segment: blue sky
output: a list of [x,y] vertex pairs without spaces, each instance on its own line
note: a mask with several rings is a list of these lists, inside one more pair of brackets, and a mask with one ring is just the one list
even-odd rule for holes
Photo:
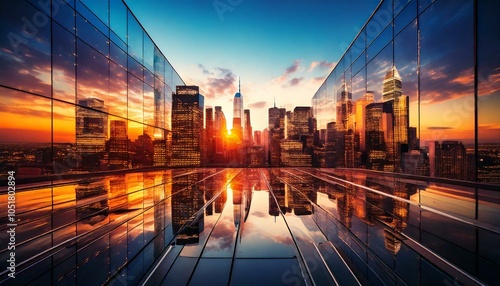
[[291,110],[296,106],[309,106],[312,97],[378,4],[380,0],[292,0],[284,1],[244,0],[213,0],[205,1],[185,0],[169,1],[151,0],[147,1],[127,0],[127,4],[154,41],[188,85],[199,85],[205,99],[205,106],[222,106],[230,129],[232,120],[232,99],[238,87],[238,77],[241,77],[241,84],[244,101],[244,108],[251,110],[252,124],[254,130],[263,130],[267,125],[267,111],[276,97],[277,105]]

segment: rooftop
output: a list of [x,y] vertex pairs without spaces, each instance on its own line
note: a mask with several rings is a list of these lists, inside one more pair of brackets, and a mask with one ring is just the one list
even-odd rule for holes
[[[307,168],[242,169],[192,168],[96,176],[77,180],[55,181],[50,184],[18,185],[16,196],[16,284],[46,285],[60,283],[95,285],[108,283],[114,285],[276,285],[285,284],[306,285],[427,284],[447,282],[470,285],[493,284],[500,279],[500,231],[500,193],[488,185],[456,185],[447,180],[433,181],[400,175],[369,171]],[[2,232],[8,231],[6,207],[2,211]],[[0,282],[13,282],[4,269],[0,277]],[[1,254],[6,260],[9,251],[3,242]],[[1,201],[8,200],[5,192]]]

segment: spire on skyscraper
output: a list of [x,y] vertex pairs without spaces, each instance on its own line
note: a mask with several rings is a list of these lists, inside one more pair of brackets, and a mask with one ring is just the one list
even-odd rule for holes
[[383,83],[383,92],[382,90],[383,101],[387,101],[393,99],[402,95],[402,83],[401,78],[397,69],[394,64],[391,69],[386,73]]
[[243,128],[242,124],[243,116],[243,100],[242,96],[240,92],[240,78],[239,81],[238,91],[235,95],[233,101],[233,126],[232,133],[236,134],[239,139],[242,140],[243,138]]

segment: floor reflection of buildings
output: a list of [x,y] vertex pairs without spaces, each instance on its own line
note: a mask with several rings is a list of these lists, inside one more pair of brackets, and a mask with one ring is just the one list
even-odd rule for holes
[[216,178],[211,179],[203,181],[205,197],[205,201],[207,202],[211,200],[216,196],[217,196],[205,209],[205,216],[211,216],[217,214],[221,214],[227,199],[227,190],[223,189],[224,185],[224,181]]
[[[370,206],[368,212],[369,220],[374,222],[378,220],[384,224],[384,245],[387,250],[394,254],[398,253],[401,247],[401,236],[400,234],[407,226],[410,204],[402,200],[388,198],[388,197],[370,192],[373,193],[366,198]],[[384,178],[367,178],[366,186],[398,197],[403,199],[408,200],[412,192],[414,193],[417,189],[411,187],[412,185],[392,179]]]
[[[370,224],[367,220],[366,196],[367,191],[363,188],[355,187],[353,191],[354,192],[353,205],[353,215],[364,222],[365,223]],[[361,174],[354,174],[352,177],[353,182],[357,184],[362,184],[364,183],[366,179],[366,175],[359,173]]]
[[[269,192],[269,215],[274,216],[280,216],[280,211],[285,214],[287,210],[286,208],[285,184],[280,181],[278,177],[277,177],[272,173],[270,173],[270,185],[273,192]],[[273,194],[278,204],[277,206],[273,197]]]
[[243,218],[244,223],[248,217],[251,205],[254,190],[262,190],[261,186],[260,173],[257,169],[249,169],[245,171],[242,196],[241,200],[242,202]]
[[333,189],[333,195],[337,202],[337,210],[339,217],[341,223],[347,228],[351,228],[352,224],[353,206],[354,195],[353,193],[354,187],[349,184],[344,185],[334,185],[332,191]]
[[[400,234],[407,226],[409,210],[410,205],[407,202],[399,200],[393,200],[393,205],[392,216],[387,222],[389,228],[384,228],[385,234],[385,245],[386,249],[390,251],[394,254],[398,253],[401,247],[401,239],[402,239]],[[409,195],[406,183],[395,182],[394,191],[394,195],[401,198],[405,199],[409,199]]]
[[[219,196],[217,198],[214,203],[214,207],[215,213],[222,213],[225,204],[227,200],[227,190],[223,190]],[[215,180],[210,180],[214,182],[214,187],[218,190],[222,189],[225,185],[225,182],[221,180],[213,179]]]
[[283,214],[291,213],[298,216],[305,215],[309,215],[313,213],[312,202],[316,203],[317,194],[316,190],[313,188],[314,182],[312,177],[305,179],[310,181],[304,181],[303,177],[300,181],[297,177],[291,176],[281,172],[279,176],[285,178],[286,183],[283,183],[278,177],[271,173],[271,187],[278,203],[277,207],[270,191],[269,195],[269,214],[272,216],[278,216],[280,209]]
[[83,223],[87,224],[94,225],[104,220],[108,215],[109,208],[108,199],[108,189],[106,185],[106,181],[103,179],[88,179],[80,182],[75,188],[77,205],[79,205],[76,209],[77,215],[77,219]]
[[109,212],[118,212],[122,211],[127,210],[129,205],[128,203],[128,199],[126,183],[126,174],[121,174],[123,175],[118,175],[110,177],[109,182]]
[[[340,222],[347,228],[351,228],[353,216],[369,225],[374,225],[379,223],[383,223],[384,239],[385,248],[393,254],[397,254],[401,246],[401,237],[400,233],[407,227],[410,204],[402,200],[393,199],[378,193],[357,187],[351,184],[327,184],[323,189],[331,200],[337,200],[337,210]],[[396,196],[403,199],[408,200],[412,194],[416,192],[417,188],[413,185],[385,178],[372,178],[359,174],[348,174],[341,178],[370,188],[379,191]]]
[[204,204],[204,197],[203,190],[200,189],[201,184],[195,184],[200,180],[199,173],[190,174],[172,178],[172,225],[173,235],[177,234],[176,243],[179,244],[193,244],[199,242],[199,233],[203,231],[204,227],[204,212],[198,212]]
[[234,223],[236,228],[239,228],[241,221],[241,208],[243,192],[243,183],[239,180],[233,180],[231,183],[231,187],[233,195],[233,205]]

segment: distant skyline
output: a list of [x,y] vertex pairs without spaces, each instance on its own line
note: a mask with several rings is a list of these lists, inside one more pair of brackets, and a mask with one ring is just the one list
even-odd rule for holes
[[165,1],[151,0],[147,1],[127,0],[126,2],[145,29],[187,84],[200,86],[200,91],[205,97],[205,107],[221,106],[228,119],[228,129],[232,128],[233,98],[238,89],[238,77],[241,77],[241,93],[243,97],[244,109],[252,109],[251,120],[253,130],[262,130],[267,127],[268,108],[272,107],[275,97],[277,106],[291,110],[297,106],[310,106],[312,97],[379,3],[379,0],[293,1],[226,0],[204,1],[189,0],[179,1]]

